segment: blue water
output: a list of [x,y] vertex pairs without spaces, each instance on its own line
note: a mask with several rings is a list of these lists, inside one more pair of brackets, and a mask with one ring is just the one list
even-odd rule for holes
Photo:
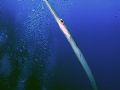
[[[0,0],[0,90],[92,90],[91,86],[86,74],[77,59],[69,44],[60,30],[58,26],[53,17],[44,3],[40,0]],[[120,90],[120,60],[120,15],[120,1],[118,0],[58,0],[49,0],[51,4],[57,13],[65,22],[65,23],[74,37],[77,44],[83,53],[92,71],[96,81],[99,90]]]

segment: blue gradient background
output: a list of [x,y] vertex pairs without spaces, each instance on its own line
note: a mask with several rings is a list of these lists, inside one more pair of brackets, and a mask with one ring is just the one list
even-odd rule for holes
[[[98,86],[99,90],[120,90],[120,1],[118,0],[60,0],[49,0],[51,4],[60,17],[65,21],[65,23],[68,27],[79,47],[83,53],[93,73]],[[57,24],[47,8],[44,3],[38,0],[34,0],[34,4],[31,0],[23,1],[25,0],[0,0],[0,16],[3,18],[0,18],[1,23],[8,23],[4,25],[8,27],[14,26],[15,31],[19,37],[18,38],[22,38],[25,42],[27,39],[27,44],[24,44],[27,46],[28,52],[30,52],[31,57],[34,56],[33,53],[40,55],[42,55],[48,58],[48,63],[45,67],[46,67],[45,71],[49,74],[44,77],[48,78],[45,83],[47,83],[46,87],[49,90],[92,90],[88,79],[83,69],[79,63],[70,46],[64,36],[61,32]],[[36,12],[43,12],[39,14],[40,17],[37,21],[37,17],[34,21],[30,21],[37,27],[32,29],[36,31],[37,34],[38,30],[39,24],[41,28],[40,30],[47,30],[40,35],[42,35],[48,38],[44,38],[44,40],[49,42],[47,47],[48,51],[42,54],[37,52],[42,51],[40,50],[36,51],[32,48],[35,47],[39,48],[39,43],[38,45],[36,39],[40,37],[33,38],[32,35],[30,36],[31,33],[24,33],[26,28],[22,27],[24,22],[31,13],[31,11],[35,11],[32,9],[35,8],[39,5],[44,7]],[[0,80],[3,73],[9,76],[10,70],[11,66],[8,59],[0,60],[0,65],[4,65],[0,71]],[[31,67],[24,70],[30,72]],[[1,51],[1,57],[5,53]],[[15,42],[11,40],[13,39],[9,39],[9,42]],[[14,43],[14,46],[17,46],[18,44]],[[0,43],[4,43],[5,39]],[[50,56],[46,53],[50,52]],[[2,72],[3,69],[7,72]],[[44,41],[39,39],[38,39],[38,41]],[[32,65],[33,61],[29,64]],[[22,88],[17,90],[23,90]],[[40,48],[45,48],[43,47],[40,46]],[[34,68],[37,69],[36,65]],[[19,44],[23,42],[21,41]],[[23,85],[20,86],[23,87]],[[38,35],[39,37],[39,32]],[[35,76],[38,77],[40,76]]]
[[[58,12],[65,21],[71,32],[78,44],[78,45],[81,49],[86,59],[92,70],[100,90],[119,90],[120,88],[119,83],[120,85],[120,61],[119,63],[120,57],[120,8],[120,1],[118,0],[83,0],[85,1],[79,0],[74,0],[70,12],[64,12],[64,10],[59,12]],[[76,90],[80,90],[81,89],[77,89],[80,85],[81,81],[86,82],[86,79],[85,74],[81,74],[80,68],[81,68],[77,61],[78,60],[73,58],[75,57],[67,42],[62,40],[66,38],[61,39],[62,44],[60,48],[59,50],[60,51],[59,56],[61,64],[62,70],[64,70],[59,73],[61,76],[61,72],[64,72],[61,77],[65,77],[69,76],[66,80],[67,85],[72,86],[76,86]],[[63,79],[62,78],[61,82],[65,80]],[[65,49],[70,48],[66,51]],[[75,89],[70,89],[73,90]],[[64,49],[60,49],[65,48]]]

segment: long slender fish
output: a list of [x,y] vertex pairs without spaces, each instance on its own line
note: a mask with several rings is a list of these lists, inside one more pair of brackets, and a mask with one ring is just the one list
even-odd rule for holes
[[43,0],[46,4],[50,11],[53,16],[58,24],[61,30],[67,39],[73,50],[78,59],[86,73],[88,77],[88,78],[90,81],[93,88],[93,90],[98,90],[97,87],[95,80],[91,71],[83,55],[81,51],[78,47],[70,33],[65,25],[63,20],[60,18],[58,16],[55,12],[52,7],[49,3],[48,0]]

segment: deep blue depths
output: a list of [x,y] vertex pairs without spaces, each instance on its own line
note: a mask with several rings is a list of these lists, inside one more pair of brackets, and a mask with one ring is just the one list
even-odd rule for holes
[[[26,89],[30,90],[33,86],[37,90],[44,86],[49,90],[92,90],[88,79],[84,71],[79,63],[67,41],[60,31],[58,26],[45,5],[41,1],[37,0],[33,0],[34,4],[32,1],[16,0],[8,1],[10,0],[0,0],[0,33],[0,50],[0,80],[1,88],[13,90],[14,86],[19,86],[18,90],[24,90],[24,85],[18,82],[22,80],[22,82],[26,82],[25,80],[29,79],[27,82]],[[120,81],[120,50],[120,1],[118,0],[64,0],[62,1],[58,0],[54,1],[50,0],[50,2],[53,6],[59,15],[65,22],[76,41],[78,45],[82,51],[95,77],[99,90],[120,90],[120,85],[119,87]],[[25,65],[27,67],[24,69],[17,69],[16,62],[21,67]],[[39,4],[42,9],[36,9]],[[26,63],[20,64],[20,63],[26,59]],[[14,66],[18,72],[14,73]],[[12,80],[13,84],[8,85]],[[41,75],[42,72],[46,75]],[[37,84],[39,85],[33,85],[33,83]],[[43,64],[47,62],[47,65]],[[28,71],[28,74],[24,73]],[[9,88],[3,88],[6,86]],[[15,75],[16,79],[13,78]],[[13,73],[11,76],[11,71]],[[24,77],[26,77],[24,81]],[[19,58],[24,57],[26,58]],[[13,65],[9,64],[12,63]],[[17,53],[18,54],[12,54]]]

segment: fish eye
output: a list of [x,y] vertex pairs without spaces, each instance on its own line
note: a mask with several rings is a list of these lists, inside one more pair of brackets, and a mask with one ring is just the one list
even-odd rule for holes
[[63,23],[65,22],[61,19],[59,20]]

